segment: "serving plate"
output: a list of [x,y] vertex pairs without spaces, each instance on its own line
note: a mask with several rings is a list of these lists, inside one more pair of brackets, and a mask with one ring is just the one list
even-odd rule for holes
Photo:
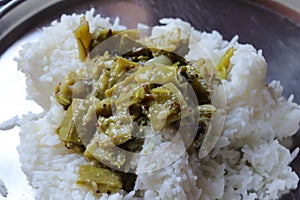
[[[121,19],[121,23],[130,28],[134,28],[138,22],[153,25],[157,24],[159,19],[163,17],[178,17],[189,22],[196,28],[202,31],[218,30],[228,41],[235,35],[239,35],[239,43],[251,43],[258,49],[262,49],[269,66],[267,77],[267,81],[274,80],[280,80],[284,88],[285,98],[294,93],[296,102],[300,104],[300,91],[298,87],[300,83],[300,17],[299,8],[293,10],[277,2],[266,0],[225,0],[197,0],[166,0],[162,1],[156,0],[88,0],[84,1],[78,0],[32,0],[28,1],[20,0],[15,0],[11,5],[0,8],[0,88],[2,95],[0,106],[0,123],[17,115],[25,114],[30,111],[37,113],[42,110],[31,101],[26,100],[25,87],[25,81],[23,75],[19,72],[13,58],[18,55],[18,51],[23,43],[35,40],[39,34],[42,27],[48,25],[63,13],[70,14],[75,12],[80,13],[92,7],[103,16],[107,16],[113,19],[118,15]],[[19,142],[17,127],[9,131],[0,131],[0,178],[4,180],[9,193],[6,199],[32,199],[33,195],[24,175],[20,169],[16,147]],[[286,141],[292,150],[300,146],[300,133],[298,133],[290,140]],[[281,198],[284,200],[300,199],[300,192],[299,188]],[[299,155],[291,165],[300,177],[300,157]]]

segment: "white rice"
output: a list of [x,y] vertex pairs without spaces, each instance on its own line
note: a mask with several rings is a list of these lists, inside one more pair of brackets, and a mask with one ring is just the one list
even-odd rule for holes
[[[224,41],[221,35],[215,31],[209,33],[196,31],[190,24],[179,19],[161,19],[162,27],[172,28],[179,27],[184,34],[191,35],[190,51],[186,57],[189,61],[201,58],[210,59],[212,63],[217,63],[228,48],[235,47],[235,52],[231,60],[232,69],[227,80],[223,81],[226,94],[226,119],[222,133],[214,149],[204,158],[198,160],[197,155],[189,156],[185,154],[174,163],[162,169],[147,173],[139,173],[135,186],[135,191],[139,190],[146,199],[199,199],[203,200],[212,199],[236,200],[241,199],[277,199],[283,194],[296,187],[299,180],[296,174],[289,165],[298,153],[298,148],[292,153],[280,143],[282,139],[293,135],[299,129],[300,113],[300,107],[292,102],[293,96],[287,100],[282,97],[282,87],[277,80],[266,85],[265,80],[267,65],[261,51],[256,51],[252,45],[238,43],[238,37],[234,37],[231,41]],[[78,167],[86,162],[82,155],[68,152],[55,133],[55,129],[59,126],[65,111],[56,102],[52,96],[54,86],[66,75],[68,71],[78,69],[86,65],[78,60],[77,44],[72,32],[79,24],[81,15],[74,14],[70,16],[63,15],[60,20],[52,23],[50,27],[44,28],[38,41],[25,44],[20,52],[20,56],[16,59],[19,69],[26,74],[28,98],[33,99],[45,109],[45,115],[36,121],[32,120],[30,116],[25,116],[21,122],[21,143],[18,149],[23,170],[33,188],[37,199],[98,199],[87,188],[76,185]],[[107,18],[103,18],[99,15],[94,16],[95,9],[90,9],[85,15],[90,24],[92,32],[97,26],[116,29],[126,28],[119,25],[119,18],[112,25]],[[133,199],[134,192],[127,195],[121,191],[116,194],[110,195],[104,194],[100,199],[127,199]],[[154,29],[154,34],[160,34],[158,29]],[[161,159],[171,155],[163,155]],[[158,146],[164,144],[158,142]]]

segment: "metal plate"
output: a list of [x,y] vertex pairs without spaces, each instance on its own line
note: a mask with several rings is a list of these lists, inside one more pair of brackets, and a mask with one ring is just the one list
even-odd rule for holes
[[[218,0],[166,0],[162,1],[156,0],[88,0],[84,1],[78,0],[32,0],[28,1],[20,1],[0,15],[0,87],[2,94],[0,105],[0,122],[10,118],[17,114],[21,115],[30,111],[39,112],[40,108],[25,98],[25,81],[23,75],[17,71],[17,67],[13,59],[17,55],[22,43],[34,40],[39,33],[40,28],[47,25],[52,21],[56,19],[63,13],[70,14],[76,12],[83,12],[92,7],[96,7],[96,13],[113,18],[120,15],[121,23],[133,29],[138,22],[153,25],[157,24],[159,19],[163,17],[178,17],[190,22],[196,28],[203,31],[218,30],[226,39],[230,39],[237,34],[240,42],[253,44],[258,49],[263,49],[264,55],[269,65],[267,81],[275,79],[280,80],[285,89],[284,94],[287,98],[290,94],[295,94],[295,101],[300,104],[300,91],[298,87],[300,83],[300,17],[299,13],[272,1],[264,0],[249,1],[245,0],[228,0],[224,1]],[[26,177],[21,173],[16,147],[19,142],[17,128],[7,132],[0,132],[0,176],[5,182],[9,191],[8,199],[32,199],[31,190],[26,181]],[[281,198],[286,200],[295,199],[300,199],[300,188]],[[300,133],[293,137],[291,150],[300,146]],[[300,156],[295,160],[291,165],[300,176]]]

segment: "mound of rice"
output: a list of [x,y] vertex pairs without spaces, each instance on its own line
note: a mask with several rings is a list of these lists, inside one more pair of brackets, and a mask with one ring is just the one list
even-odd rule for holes
[[[287,100],[282,97],[282,88],[279,81],[273,81],[269,84],[265,83],[267,65],[261,50],[257,51],[250,44],[239,44],[236,36],[230,41],[224,41],[219,33],[215,31],[209,33],[196,31],[190,24],[179,19],[160,19],[161,27],[169,28],[178,27],[187,35],[191,35],[190,50],[186,58],[189,60],[208,59],[217,64],[222,56],[230,46],[236,48],[234,54],[230,61],[233,66],[227,79],[223,81],[226,94],[226,118],[222,133],[216,145],[208,155],[201,159],[196,155],[185,154],[175,162],[161,170],[151,171],[151,166],[148,173],[138,173],[137,180],[133,191],[128,194],[122,191],[111,195],[103,194],[99,199],[133,199],[136,192],[145,199],[189,199],[193,200],[198,199],[204,200],[215,199],[234,200],[245,199],[277,199],[283,194],[297,187],[299,179],[296,174],[289,165],[298,153],[298,149],[291,153],[287,148],[279,143],[282,139],[293,135],[298,130],[300,118],[300,107],[293,102],[293,95]],[[69,16],[64,14],[59,21],[55,21],[48,27],[43,29],[39,41],[25,44],[16,59],[20,71],[24,72],[27,78],[27,86],[28,98],[33,99],[45,109],[45,115],[34,122],[29,115],[22,118],[20,135],[21,143],[18,148],[23,170],[34,190],[36,199],[98,199],[85,187],[78,186],[76,183],[79,166],[86,162],[83,156],[68,152],[54,131],[60,124],[65,112],[56,102],[53,96],[53,88],[69,71],[85,67],[85,63],[79,61],[77,44],[72,31],[78,27],[82,14],[74,14]],[[91,9],[85,13],[92,32],[97,26],[121,30],[127,27],[120,26],[118,17],[112,25],[108,19],[94,14],[95,10]],[[141,159],[139,167],[156,165]],[[165,145],[158,141],[157,145]]]

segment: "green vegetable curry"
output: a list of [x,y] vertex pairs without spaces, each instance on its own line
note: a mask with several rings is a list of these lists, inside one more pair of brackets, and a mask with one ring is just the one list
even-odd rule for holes
[[[164,37],[168,38],[168,34],[174,34],[171,43],[164,48],[163,42],[164,38],[154,38],[138,39],[139,31],[115,31],[99,28],[94,33],[90,33],[88,22],[83,18],[81,24],[74,32],[79,47],[79,58],[86,63],[87,67],[76,72],[72,71],[55,87],[55,96],[58,103],[62,105],[66,112],[61,124],[56,131],[60,139],[70,151],[74,151],[84,156],[90,164],[80,166],[77,183],[91,188],[95,193],[114,193],[122,189],[128,191],[133,189],[136,176],[134,173],[128,173],[119,171],[131,158],[121,153],[117,153],[112,150],[116,147],[132,152],[139,152],[143,149],[144,137],[138,137],[143,135],[143,127],[151,127],[154,133],[160,134],[160,131],[166,127],[178,127],[180,121],[188,115],[191,110],[185,97],[181,94],[187,83],[191,86],[196,95],[197,105],[192,111],[198,115],[198,130],[187,152],[200,150],[210,119],[217,110],[211,103],[211,84],[219,78],[225,78],[229,67],[229,60],[233,53],[233,48],[228,51],[217,66],[213,77],[209,77],[204,65],[204,61],[188,62],[181,55],[186,55],[188,50],[188,39],[180,39],[180,29],[173,29]],[[110,52],[105,49],[100,50],[104,53],[93,58],[89,57],[90,52],[102,42],[116,35],[121,35],[119,42],[112,44],[115,52]],[[120,54],[119,50],[128,44],[138,46],[127,53]],[[188,80],[185,84],[181,80]]]

